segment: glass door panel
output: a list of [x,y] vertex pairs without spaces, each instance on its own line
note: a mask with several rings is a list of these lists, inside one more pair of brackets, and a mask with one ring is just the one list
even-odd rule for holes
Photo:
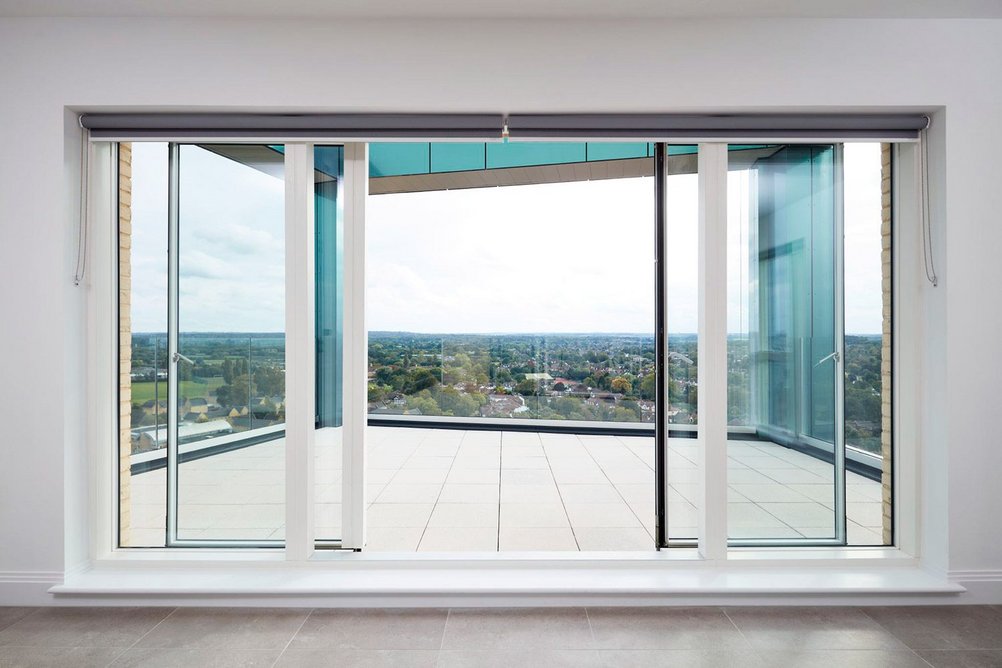
[[171,438],[168,467],[171,518],[169,533],[173,544],[279,543],[284,536],[285,294],[285,257],[284,158],[281,147],[249,145],[171,145],[171,321]]
[[839,215],[837,167],[840,148],[833,145],[730,146],[728,200],[728,378],[730,411],[728,536],[735,543],[840,542],[844,539],[844,502],[841,429],[837,429],[840,408],[841,322],[837,284]]
[[665,147],[664,202],[665,220],[664,269],[665,335],[666,351],[664,367],[662,371],[665,413],[663,417],[667,432],[664,479],[666,536],[668,546],[694,545],[697,535],[699,496],[698,442],[695,437],[698,422],[697,401],[698,359],[698,234],[699,226],[697,156],[697,145],[670,145]]
[[327,545],[342,538],[342,445],[341,434],[343,403],[342,399],[343,337],[343,293],[344,180],[343,176],[344,148],[340,146],[316,146],[314,152],[316,314],[316,421],[317,431],[315,443],[315,523],[316,539]]

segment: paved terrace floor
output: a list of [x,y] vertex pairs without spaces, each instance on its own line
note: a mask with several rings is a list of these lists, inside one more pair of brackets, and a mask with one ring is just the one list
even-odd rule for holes
[[[371,427],[368,433],[368,551],[640,551],[652,549],[654,516],[654,438]],[[735,538],[787,538],[831,536],[833,531],[833,467],[799,452],[764,441],[734,441],[729,443],[729,535]],[[278,440],[182,464],[179,475],[179,535],[191,539],[282,539],[284,534],[284,440]],[[669,536],[688,539],[696,535],[696,440],[669,439]],[[131,544],[163,545],[166,474],[163,469],[134,476],[131,481]],[[850,472],[846,475],[849,544],[872,545],[881,543],[881,484]],[[317,448],[317,537],[339,538],[341,522],[341,461],[339,447]]]

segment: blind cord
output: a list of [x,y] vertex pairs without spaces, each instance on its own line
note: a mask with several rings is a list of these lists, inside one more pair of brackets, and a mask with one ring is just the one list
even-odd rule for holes
[[89,131],[81,125],[80,177],[80,201],[77,256],[73,282],[75,286],[79,286],[83,280],[86,269],[88,223],[89,165]]
[[933,287],[938,287],[938,277],[935,269],[932,244],[929,185],[928,154],[928,127],[920,131],[919,146],[919,165],[920,215],[922,223],[923,251],[925,271],[927,279]]

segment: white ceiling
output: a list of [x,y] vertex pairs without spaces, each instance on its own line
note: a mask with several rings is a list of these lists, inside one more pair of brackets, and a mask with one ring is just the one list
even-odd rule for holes
[[1002,18],[1002,0],[0,0],[0,16],[150,17],[343,18],[468,18],[559,18],[563,19],[614,18],[853,18]]

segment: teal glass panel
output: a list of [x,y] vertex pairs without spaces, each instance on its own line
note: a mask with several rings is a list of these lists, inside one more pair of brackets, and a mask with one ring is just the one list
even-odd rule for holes
[[[693,155],[698,153],[698,145],[667,145],[667,156],[682,155]],[[649,144],[650,155],[654,156],[654,144]]]
[[338,146],[317,146],[314,153],[315,167],[315,240],[316,302],[316,423],[318,427],[336,427],[342,425],[342,387],[343,291],[343,148]]
[[586,144],[581,142],[510,142],[506,143],[487,143],[487,165],[488,169],[586,162]]
[[369,171],[370,177],[377,177],[422,174],[430,173],[430,144],[425,142],[389,143],[374,142],[369,144],[369,158],[370,162]]
[[811,372],[807,433],[815,438],[830,443],[835,442],[835,381],[836,365],[830,361],[821,362],[836,350],[835,329],[835,228],[834,147],[813,147],[811,151],[812,228],[811,233],[811,310],[809,361]]
[[430,144],[431,158],[431,173],[482,170],[486,168],[486,143],[452,143],[444,142]]
[[644,158],[648,157],[648,144],[644,143],[626,142],[589,142],[587,145],[587,158],[588,162],[595,161],[624,159],[637,158]]
[[758,295],[760,331],[759,344],[763,352],[759,391],[760,417],[765,426],[797,437],[808,436],[832,443],[835,436],[835,364],[822,362],[835,350],[835,271],[834,148],[830,146],[787,146],[755,164],[758,181]]

